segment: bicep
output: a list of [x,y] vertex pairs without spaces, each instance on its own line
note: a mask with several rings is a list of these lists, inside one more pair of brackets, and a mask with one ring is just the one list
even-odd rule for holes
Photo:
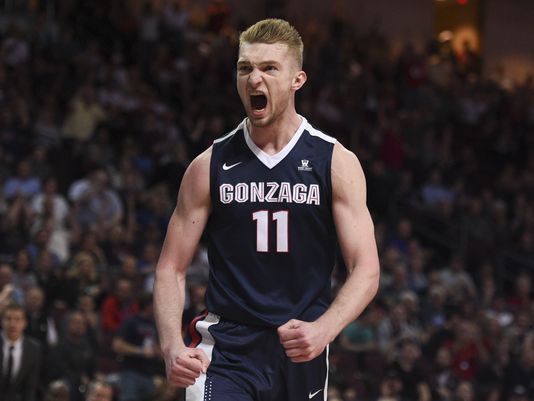
[[362,168],[355,155],[337,144],[333,154],[332,167],[333,214],[340,246],[347,268],[351,271],[356,265],[369,266],[378,266],[378,261],[373,223],[366,203],[366,196],[365,179]]
[[177,203],[169,222],[166,235],[158,264],[158,269],[174,269],[180,274],[184,275],[207,223],[211,208],[209,185],[209,162],[210,152],[205,152],[192,162],[183,177],[178,196]]

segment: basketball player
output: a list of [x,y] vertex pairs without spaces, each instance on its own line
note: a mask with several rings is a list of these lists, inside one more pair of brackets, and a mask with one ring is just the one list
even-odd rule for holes
[[[313,128],[295,109],[295,94],[307,80],[302,68],[303,44],[297,31],[284,20],[269,19],[258,22],[241,34],[237,70],[237,88],[247,115],[235,130],[217,140],[191,163],[184,177],[157,267],[155,286],[155,312],[169,381],[176,386],[186,388],[187,401],[214,400],[218,401],[327,400],[328,346],[345,326],[358,317],[374,296],[378,288],[379,268],[372,222],[366,204],[365,178],[357,158],[334,139]],[[186,346],[180,332],[186,270],[204,229],[207,237],[211,270],[206,297],[207,313],[192,323],[193,342]],[[330,278],[338,242],[350,274],[334,300],[330,304]]]

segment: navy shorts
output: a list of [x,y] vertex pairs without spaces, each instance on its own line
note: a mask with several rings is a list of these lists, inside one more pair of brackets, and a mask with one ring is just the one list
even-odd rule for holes
[[249,326],[227,321],[211,313],[192,323],[192,345],[204,350],[211,362],[206,374],[199,377],[194,385],[186,389],[186,401],[326,401],[328,378],[328,348],[318,357],[311,361],[303,363],[294,363],[286,356],[275,328],[268,328]]

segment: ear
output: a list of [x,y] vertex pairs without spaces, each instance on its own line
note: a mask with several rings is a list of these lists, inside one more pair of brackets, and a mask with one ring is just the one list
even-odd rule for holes
[[298,71],[294,76],[292,82],[291,88],[295,91],[299,90],[304,84],[307,80],[307,76],[305,72],[303,71]]

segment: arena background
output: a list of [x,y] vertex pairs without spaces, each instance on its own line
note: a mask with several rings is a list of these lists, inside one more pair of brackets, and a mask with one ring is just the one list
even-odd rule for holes
[[[156,394],[138,400],[180,400],[183,394],[165,386],[149,308],[138,311],[148,298],[138,296],[152,289],[154,268],[182,174],[190,160],[244,117],[235,89],[234,76],[238,31],[266,16],[285,17],[299,29],[305,42],[305,68],[310,79],[297,97],[297,110],[320,129],[337,138],[358,155],[367,176],[369,206],[375,221],[382,271],[379,295],[362,317],[348,327],[332,345],[329,400],[460,400],[525,401],[534,395],[534,350],[532,274],[534,269],[534,23],[534,2],[528,0],[270,1],[77,1],[3,0],[0,11],[0,311],[13,301],[25,306],[29,323],[25,333],[40,343],[43,354],[36,400],[85,400],[89,383],[101,380],[112,384],[116,400],[128,392],[127,373],[141,383],[159,376]],[[208,268],[205,248],[201,245],[190,268],[184,326],[202,309]],[[344,269],[341,261],[331,282],[335,291],[343,281]],[[143,321],[146,339],[130,337]]]

